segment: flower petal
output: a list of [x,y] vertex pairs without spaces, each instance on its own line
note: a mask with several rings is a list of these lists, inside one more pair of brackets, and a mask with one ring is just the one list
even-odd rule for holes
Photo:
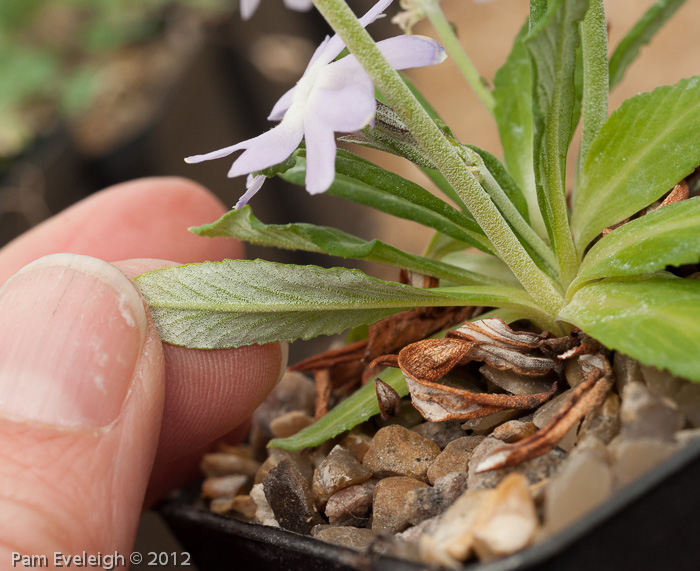
[[355,83],[346,86],[339,90],[315,89],[308,103],[309,111],[306,115],[313,115],[329,129],[335,132],[351,132],[356,131],[368,125],[374,117],[376,109],[376,104],[373,87],[370,80],[367,85]]
[[293,95],[296,88],[297,87],[293,87],[280,97],[280,99],[276,102],[267,119],[273,121],[278,121],[282,119],[287,110],[290,106],[292,102]]
[[246,183],[247,189],[245,193],[240,198],[234,207],[234,209],[239,209],[246,205],[251,198],[258,192],[263,185],[267,177],[264,175],[259,175],[254,177],[250,175]]
[[428,66],[438,64],[445,60],[447,56],[443,47],[437,42],[431,38],[416,35],[412,36],[399,36],[378,42],[377,45],[381,52],[387,59],[394,69],[398,70],[412,68]]
[[204,154],[191,156],[184,158],[185,162],[189,164],[194,164],[210,160],[226,157],[238,150],[245,148],[251,139],[237,144]]
[[283,0],[286,7],[296,11],[306,11],[310,10],[313,6],[312,0]]
[[316,194],[324,192],[330,187],[335,177],[335,164],[336,144],[333,130],[326,125],[323,119],[316,115],[309,113],[304,119],[304,126],[307,154],[306,190],[311,194]]
[[240,8],[241,18],[244,20],[249,20],[257,9],[257,8],[261,0],[240,0]]
[[247,149],[233,164],[228,174],[230,178],[261,170],[280,163],[294,151],[303,137],[303,123],[296,117],[286,115],[284,120],[275,127],[259,136],[239,144],[239,148]]

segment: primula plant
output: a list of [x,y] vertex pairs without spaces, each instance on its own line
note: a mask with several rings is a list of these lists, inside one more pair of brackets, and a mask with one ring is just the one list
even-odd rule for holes
[[[240,260],[194,264],[147,273],[137,278],[165,342],[191,347],[220,348],[309,338],[352,330],[355,342],[308,365],[311,369],[342,361],[347,355],[375,359],[373,380],[381,364],[401,367],[382,372],[379,389],[370,381],[308,429],[272,445],[291,448],[314,445],[377,414],[389,414],[397,398],[411,393],[415,405],[429,419],[470,418],[508,408],[530,408],[552,395],[553,389],[522,402],[513,395],[481,395],[444,388],[438,381],[453,367],[475,358],[528,376],[560,370],[562,358],[589,353],[579,397],[595,401],[607,388],[596,381],[608,377],[604,351],[611,350],[700,383],[700,282],[687,269],[700,260],[700,206],[694,173],[700,162],[700,75],[632,97],[609,115],[608,96],[640,49],[683,2],[678,0],[658,0],[609,56],[603,0],[531,0],[529,18],[514,41],[512,51],[489,87],[475,70],[435,0],[402,0],[398,21],[406,31],[423,16],[431,20],[441,42],[408,34],[375,43],[364,28],[383,14],[392,0],[381,0],[359,20],[343,0],[312,1],[337,34],[318,47],[301,80],[276,103],[269,118],[280,123],[262,135],[221,150],[187,159],[192,163],[244,151],[234,162],[229,176],[248,175],[247,191],[233,210],[214,223],[193,230],[203,236],[228,236],[253,243],[378,262],[404,270],[412,278],[398,282],[380,281],[357,270],[288,265]],[[305,224],[265,225],[246,204],[268,178],[276,175],[313,193],[326,192],[436,230],[423,255],[413,255],[377,240],[367,241],[334,228]],[[432,107],[397,70],[438,64],[446,57],[442,45],[495,120],[502,142],[502,158],[457,140]],[[402,156],[420,167],[442,192],[445,198],[336,146],[338,132],[343,140]],[[375,345],[382,325],[422,321],[421,335]],[[567,157],[577,124],[582,126],[572,188],[567,194]],[[466,322],[472,307],[486,308],[478,323]]]

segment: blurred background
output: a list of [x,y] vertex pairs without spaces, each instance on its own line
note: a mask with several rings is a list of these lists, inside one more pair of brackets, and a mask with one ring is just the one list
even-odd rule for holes
[[[250,22],[240,21],[237,0],[1,0],[0,5],[0,246],[43,220],[93,192],[119,182],[143,176],[174,175],[191,178],[208,187],[230,206],[244,191],[245,180],[225,178],[231,159],[186,166],[183,157],[223,147],[256,135],[271,126],[265,119],[276,100],[301,76],[312,52],[329,30],[318,14],[286,11],[281,0],[264,0]],[[368,239],[377,238],[419,254],[431,232],[414,224],[377,215],[329,196],[309,197],[304,190],[274,178],[251,202],[256,216],[266,223],[305,222],[333,225]],[[699,0],[689,0],[641,54],[611,97],[611,110],[632,95],[700,73]],[[478,69],[489,82],[505,57],[528,12],[528,0],[442,0],[442,6]],[[474,144],[500,155],[494,124],[448,59],[441,66],[408,72],[410,76],[462,141]],[[606,5],[612,48],[654,0],[610,0]],[[250,247],[248,257],[331,266],[341,262],[318,256]],[[155,514],[146,514],[137,547],[142,551],[172,551],[175,547],[152,529],[161,527]],[[419,170],[400,158],[372,155],[381,164],[429,188]],[[387,17],[369,29],[377,40],[400,33]],[[396,279],[395,270],[362,266],[377,277]],[[367,10],[375,0],[348,0],[358,14]],[[417,24],[413,33],[432,35],[429,23]],[[388,14],[395,15],[399,3],[395,1]]]

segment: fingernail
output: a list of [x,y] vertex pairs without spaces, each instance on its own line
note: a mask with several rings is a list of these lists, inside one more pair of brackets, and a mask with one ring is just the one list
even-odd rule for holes
[[57,254],[42,258],[28,265],[10,279],[0,290],[0,415],[63,426],[92,428],[107,426],[118,417],[129,390],[145,339],[146,315],[140,296],[127,278],[110,264],[90,257],[67,254]]

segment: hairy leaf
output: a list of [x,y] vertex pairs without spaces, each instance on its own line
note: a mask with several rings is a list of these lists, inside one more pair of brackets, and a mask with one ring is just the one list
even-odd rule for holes
[[609,348],[617,350],[645,364],[668,370],[678,376],[700,382],[700,352],[697,347],[700,336],[700,280],[656,276],[646,279],[621,281],[608,280],[586,284],[577,291],[568,305],[561,310],[559,317],[577,326]]
[[[380,412],[374,379],[356,391],[316,422],[300,431],[294,435],[283,439],[274,439],[267,445],[271,448],[277,448],[291,451],[316,446],[366,421]],[[408,389],[403,375],[399,370],[391,369],[379,374],[380,378],[394,389],[402,397],[408,395]]]
[[662,270],[667,266],[677,266],[697,263],[700,259],[700,196],[674,204],[668,205],[625,224],[604,237],[592,247],[585,257],[571,291],[589,281],[609,277],[624,277],[652,273]]
[[608,66],[608,42],[607,25],[603,0],[591,0],[590,6],[581,26],[583,78],[582,76],[583,124],[581,146],[579,152],[579,165],[583,163],[588,152],[590,145],[597,135],[608,117],[608,99],[609,89]]
[[533,153],[537,186],[538,200],[555,256],[559,260],[561,282],[567,283],[573,279],[576,268],[576,259],[569,228],[565,191],[566,169],[566,156],[574,127],[578,101],[576,83],[577,53],[580,43],[579,25],[588,7],[588,0],[560,0],[547,3],[547,11],[527,37],[525,43],[531,54],[534,92],[534,139]]
[[657,0],[645,13],[642,17],[620,42],[611,57],[609,65],[610,85],[611,89],[621,81],[627,69],[637,56],[641,48],[648,43],[654,35],[686,0]]
[[[493,252],[492,246],[472,217],[462,213],[418,185],[350,153],[339,149],[336,158],[336,178],[327,193],[369,206],[398,217],[414,221],[439,231],[453,238],[467,243],[484,251]],[[296,167],[279,176],[295,184],[304,185],[306,165],[305,158],[299,157]]]
[[422,289],[372,278],[359,271],[342,268],[325,269],[313,266],[295,266],[262,261],[226,260],[221,262],[207,262],[146,272],[134,280],[148,303],[162,339],[168,343],[195,348],[221,348],[309,338],[339,333],[346,329],[373,322],[398,312],[417,307],[435,307],[477,305],[512,307],[522,307],[524,312],[542,317],[524,290],[506,286],[466,286],[446,288]]
[[528,31],[526,24],[516,38],[511,51],[504,65],[495,73],[493,94],[495,102],[494,113],[502,144],[506,168],[523,192],[527,202],[529,216],[532,220],[533,226],[542,236],[547,232],[538,207],[533,166],[533,150],[532,145],[533,127],[532,104],[531,67],[529,54],[522,40]]
[[267,225],[258,220],[248,205],[241,209],[230,211],[214,223],[190,229],[200,235],[210,237],[234,237],[255,245],[270,246],[291,250],[300,250],[327,254],[344,258],[362,259],[413,271],[442,279],[447,279],[460,284],[494,284],[500,282],[452,265],[401,251],[378,240],[366,241],[335,228],[302,223],[281,225]]
[[572,229],[579,253],[605,228],[614,225],[644,208],[670,190],[700,163],[700,76],[683,80],[672,86],[665,86],[629,99],[612,114],[592,144],[580,175],[573,206]]

